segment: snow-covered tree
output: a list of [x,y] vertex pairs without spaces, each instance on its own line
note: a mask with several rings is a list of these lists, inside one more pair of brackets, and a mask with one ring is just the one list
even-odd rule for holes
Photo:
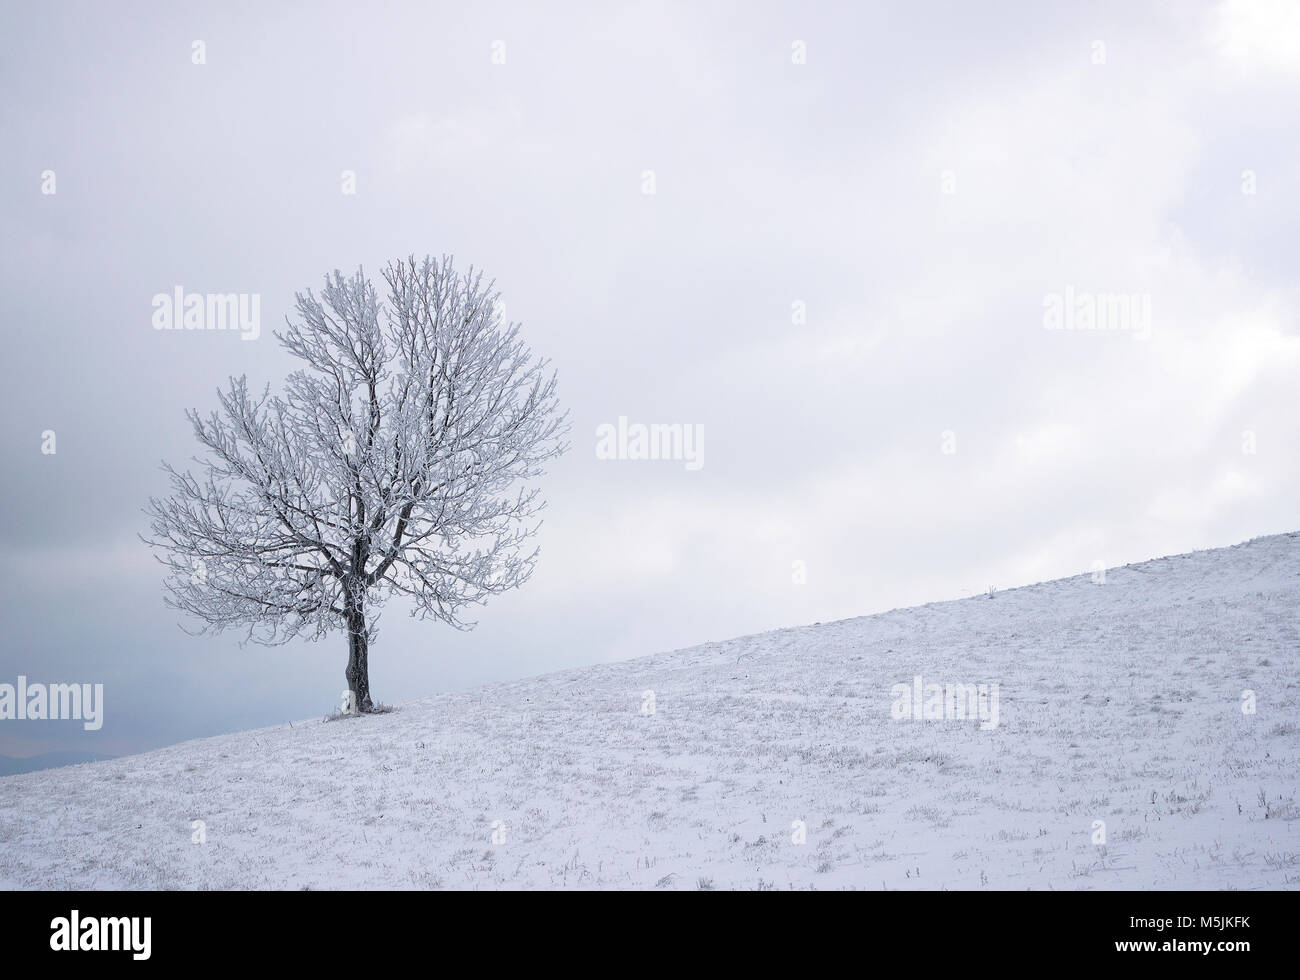
[[310,291],[296,295],[296,316],[276,338],[306,365],[288,376],[282,396],[250,394],[246,378],[231,379],[216,413],[186,413],[205,452],[197,476],[163,463],[172,483],[171,496],[149,502],[153,544],[168,570],[166,603],[202,620],[201,633],[241,627],[252,641],[275,645],[302,634],[316,640],[339,628],[348,636],[347,684],[357,711],[372,711],[367,664],[379,606],[393,594],[409,599],[412,615],[471,629],[461,611],[527,581],[539,553],[529,545],[545,502],[532,482],[565,447],[566,416],[558,411],[554,375],[521,341],[517,324],[503,322],[494,285],[472,269],[462,275],[446,257],[390,263],[383,272],[389,291],[384,303],[364,274],[327,276],[319,299]]

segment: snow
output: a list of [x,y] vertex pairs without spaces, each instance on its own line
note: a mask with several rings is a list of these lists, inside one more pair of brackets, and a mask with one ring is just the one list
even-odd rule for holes
[[[1102,585],[1088,575],[833,623],[789,629],[407,703],[388,715],[304,723],[189,742],[146,754],[0,779],[0,884],[23,888],[237,888],[1096,889],[1290,888],[1300,882],[1297,704],[1300,634],[1300,533],[1109,570]],[[1000,691],[999,725],[983,731],[977,722],[891,718],[892,688],[920,674],[927,683],[997,683]],[[206,843],[192,843],[194,820],[205,821]],[[1256,692],[1256,714],[1241,710],[1246,689]],[[1105,823],[1106,845],[1094,844],[1094,821]],[[806,824],[806,842],[794,843],[792,822]],[[654,713],[643,713],[645,691],[654,691]]]

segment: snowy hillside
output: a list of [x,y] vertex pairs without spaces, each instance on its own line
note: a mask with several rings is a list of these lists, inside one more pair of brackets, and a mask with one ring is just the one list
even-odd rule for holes
[[[143,755],[0,779],[0,886],[32,888],[740,888],[894,889],[1285,888],[1300,884],[1300,533],[1110,570],[1099,585],[1089,575],[841,622],[790,629],[405,704],[389,715],[307,723],[196,741]],[[918,674],[925,684],[998,684],[998,721],[894,719],[895,684],[910,687]],[[1257,698],[1254,715],[1242,711],[1247,689]],[[201,819],[207,841],[191,842]]]

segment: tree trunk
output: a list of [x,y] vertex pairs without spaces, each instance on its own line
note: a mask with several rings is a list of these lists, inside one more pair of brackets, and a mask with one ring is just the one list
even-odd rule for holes
[[370,693],[368,671],[368,638],[362,601],[359,595],[355,600],[348,600],[346,613],[349,647],[349,658],[345,675],[349,690],[353,693],[355,710],[359,713],[368,713],[374,710]]

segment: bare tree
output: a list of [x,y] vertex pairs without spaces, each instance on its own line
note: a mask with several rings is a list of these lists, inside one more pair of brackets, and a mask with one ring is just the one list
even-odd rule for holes
[[461,611],[527,581],[539,552],[526,550],[545,502],[529,481],[543,473],[543,463],[565,451],[566,415],[558,412],[554,378],[498,313],[496,289],[472,269],[462,276],[446,258],[390,263],[383,273],[389,292],[384,304],[364,274],[327,276],[320,296],[296,294],[296,315],[276,338],[306,365],[288,377],[283,396],[251,395],[243,376],[218,393],[221,410],[203,418],[194,409],[186,413],[205,452],[198,477],[163,463],[173,485],[170,497],[150,500],[151,538],[169,572],[166,603],[202,620],[202,632],[246,627],[248,640],[274,645],[303,634],[315,640],[338,628],[348,635],[347,683],[357,711],[373,711],[367,663],[379,608],[393,593],[410,600],[412,615],[470,629]]

